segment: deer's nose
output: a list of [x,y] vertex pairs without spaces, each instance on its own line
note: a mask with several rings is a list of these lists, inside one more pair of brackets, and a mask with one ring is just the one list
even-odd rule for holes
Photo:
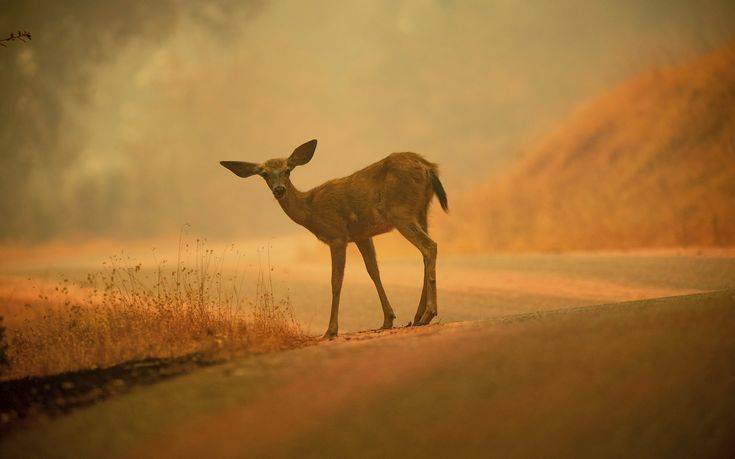
[[285,187],[280,185],[278,186],[277,186],[273,189],[273,193],[276,198],[280,198],[284,195],[285,191]]

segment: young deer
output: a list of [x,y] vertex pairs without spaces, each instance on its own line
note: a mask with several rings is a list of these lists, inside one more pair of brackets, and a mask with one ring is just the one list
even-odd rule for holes
[[428,235],[427,214],[431,198],[436,195],[443,209],[448,212],[446,193],[438,177],[438,166],[428,161],[418,154],[409,152],[395,153],[346,177],[332,180],[303,193],[296,189],[289,179],[291,170],[311,161],[318,140],[311,140],[295,149],[288,159],[272,159],[260,164],[235,161],[221,161],[221,165],[243,178],[257,174],[263,177],[284,211],[293,221],[306,228],[330,247],[332,263],[332,299],[330,321],[324,338],[334,338],[338,331],[338,310],[345,263],[346,245],[354,241],[362,255],[368,272],[377,289],[384,316],[383,329],[392,328],[395,315],[381,283],[372,237],[396,229],[422,253],[424,261],[424,278],[422,294],[414,320],[415,325],[426,325],[437,315],[435,270],[437,245]]

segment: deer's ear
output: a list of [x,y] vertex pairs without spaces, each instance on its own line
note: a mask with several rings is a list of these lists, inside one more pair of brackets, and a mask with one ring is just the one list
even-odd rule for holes
[[312,158],[318,141],[314,139],[307,142],[296,148],[288,159],[288,166],[293,167],[303,165],[309,162]]
[[246,162],[234,161],[221,161],[220,164],[226,168],[230,170],[238,176],[244,178],[260,173],[260,167],[258,164]]

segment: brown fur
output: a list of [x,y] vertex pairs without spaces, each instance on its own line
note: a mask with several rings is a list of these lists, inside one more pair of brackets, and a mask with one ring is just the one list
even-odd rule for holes
[[446,195],[438,177],[438,167],[418,154],[409,152],[395,153],[346,177],[330,180],[304,193],[295,188],[289,178],[291,168],[308,163],[313,155],[316,145],[316,139],[297,148],[288,159],[273,159],[261,164],[227,161],[220,163],[241,177],[259,174],[263,176],[283,209],[292,220],[308,229],[319,239],[330,246],[332,257],[332,312],[326,337],[335,337],[338,329],[338,308],[344,268],[346,244],[355,242],[363,256],[367,270],[376,286],[384,313],[383,329],[392,327],[395,316],[383,289],[379,274],[372,237],[396,229],[422,252],[425,264],[424,287],[414,323],[427,325],[437,313],[435,276],[436,244],[428,235],[427,213],[432,197],[436,194],[439,198],[443,208],[447,209]]

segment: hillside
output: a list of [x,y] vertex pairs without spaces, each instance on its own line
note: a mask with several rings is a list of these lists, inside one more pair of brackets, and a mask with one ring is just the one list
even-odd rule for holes
[[440,229],[456,248],[520,251],[534,251],[735,245],[735,44],[673,67],[655,69],[634,78],[580,107],[556,129],[528,150],[521,161],[499,178],[493,177],[457,199],[450,225]]

